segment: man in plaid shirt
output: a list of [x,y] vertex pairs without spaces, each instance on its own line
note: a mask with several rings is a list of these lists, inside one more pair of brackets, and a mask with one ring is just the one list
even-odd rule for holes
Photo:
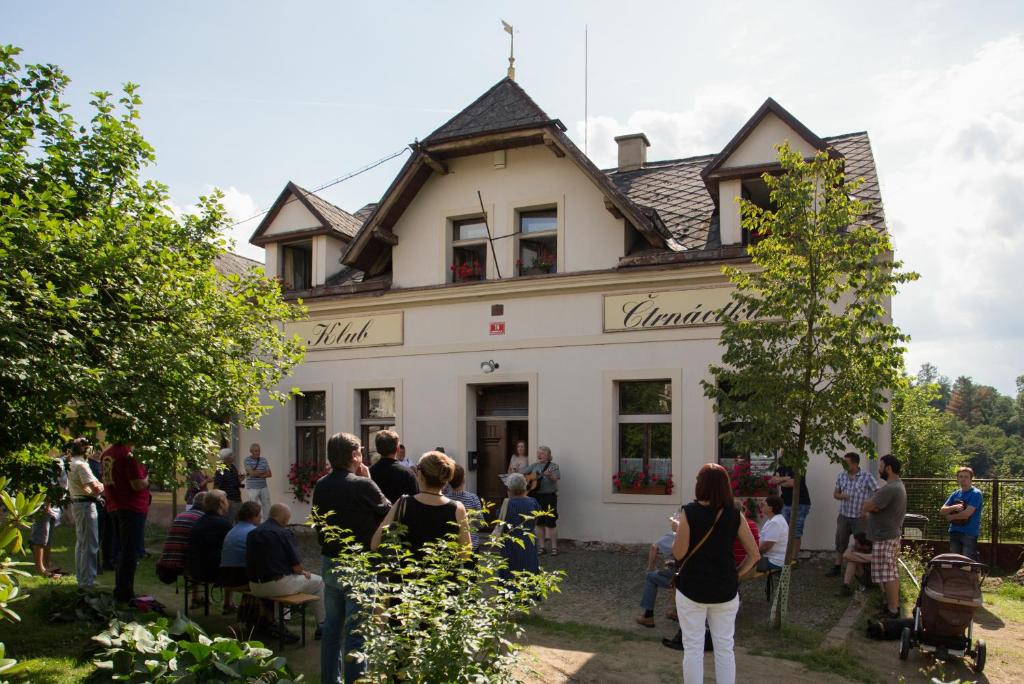
[[878,484],[871,474],[860,469],[860,455],[854,452],[850,452],[844,455],[844,472],[838,476],[833,495],[835,499],[841,502],[837,522],[835,545],[837,554],[835,564],[827,574],[828,577],[840,577],[842,568],[843,555],[848,546],[850,536],[864,530],[864,518],[862,518],[862,506],[878,488]]

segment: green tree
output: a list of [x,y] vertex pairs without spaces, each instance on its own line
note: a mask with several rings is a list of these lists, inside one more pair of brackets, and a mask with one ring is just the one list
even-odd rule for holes
[[902,462],[904,477],[944,477],[952,475],[962,458],[957,448],[956,435],[950,424],[954,418],[935,408],[932,402],[940,394],[937,384],[914,384],[907,382],[893,392],[892,407],[892,451]]
[[[735,439],[738,447],[756,453],[777,453],[780,462],[795,469],[797,489],[812,453],[836,460],[851,446],[873,455],[875,447],[864,431],[867,420],[887,421],[888,392],[902,385],[902,344],[908,339],[890,322],[887,306],[898,285],[917,278],[917,274],[900,271],[887,234],[861,221],[869,205],[851,196],[860,181],[845,180],[842,161],[821,153],[809,162],[787,145],[780,147],[781,176],[764,175],[774,209],[765,209],[741,200],[742,226],[759,239],[748,249],[753,268],[727,267],[723,269],[736,288],[732,298],[752,316],[725,321],[721,338],[722,364],[709,367],[713,382],[703,382],[705,394],[713,399],[724,420],[744,423]],[[793,507],[788,555],[792,555],[797,507]]]
[[18,48],[0,47],[0,303],[0,454],[34,444],[56,445],[60,429],[78,431],[91,424],[106,430],[108,440],[134,441],[150,464],[171,473],[180,456],[196,462],[208,454],[209,444],[226,421],[236,417],[249,426],[262,414],[261,391],[275,387],[302,355],[298,341],[285,339],[276,323],[304,315],[301,306],[285,304],[276,285],[257,271],[225,277],[217,272],[214,261],[228,248],[222,235],[228,221],[217,194],[200,199],[198,215],[178,218],[169,210],[166,186],[139,177],[155,156],[138,129],[141,101],[132,83],[115,102],[110,93],[93,93],[91,120],[81,124],[75,121],[61,97],[70,80],[56,65],[18,65]]

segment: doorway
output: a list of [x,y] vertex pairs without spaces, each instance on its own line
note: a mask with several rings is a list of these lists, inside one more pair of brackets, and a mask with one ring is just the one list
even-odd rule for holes
[[478,386],[477,391],[477,495],[497,506],[505,496],[506,488],[500,477],[506,472],[516,443],[521,440],[527,443],[527,454],[531,447],[528,441],[528,385],[524,383]]

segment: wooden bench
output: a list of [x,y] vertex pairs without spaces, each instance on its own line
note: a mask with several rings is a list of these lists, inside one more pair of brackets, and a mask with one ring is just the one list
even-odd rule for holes
[[191,588],[197,585],[202,585],[203,591],[204,616],[209,616],[210,596],[210,590],[211,586],[220,588],[226,590],[244,593],[249,592],[249,587],[248,583],[237,586],[225,586],[218,583],[197,581],[191,578],[187,573],[182,573],[182,577],[184,581],[184,615],[187,619],[189,616]]
[[285,646],[284,635],[286,633],[285,616],[286,609],[292,609],[298,612],[301,623],[300,629],[301,633],[300,646],[304,647],[306,642],[306,609],[307,605],[319,600],[318,596],[305,593],[298,593],[273,597],[259,596],[251,593],[247,588],[242,593],[260,601],[269,601],[273,603],[276,609],[277,624],[279,631],[279,650],[283,651]]

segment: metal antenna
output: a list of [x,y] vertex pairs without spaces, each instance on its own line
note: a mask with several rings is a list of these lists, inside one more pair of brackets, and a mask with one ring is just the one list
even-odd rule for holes
[[493,238],[489,226],[488,215],[482,199],[482,193],[478,190],[477,192],[487,234],[488,243],[490,247],[497,277],[499,281],[501,278],[500,270],[493,242],[495,238]]
[[515,81],[514,52],[514,37],[513,26],[501,19],[502,28],[510,35],[510,48],[509,65],[507,71],[507,77],[511,80]]

